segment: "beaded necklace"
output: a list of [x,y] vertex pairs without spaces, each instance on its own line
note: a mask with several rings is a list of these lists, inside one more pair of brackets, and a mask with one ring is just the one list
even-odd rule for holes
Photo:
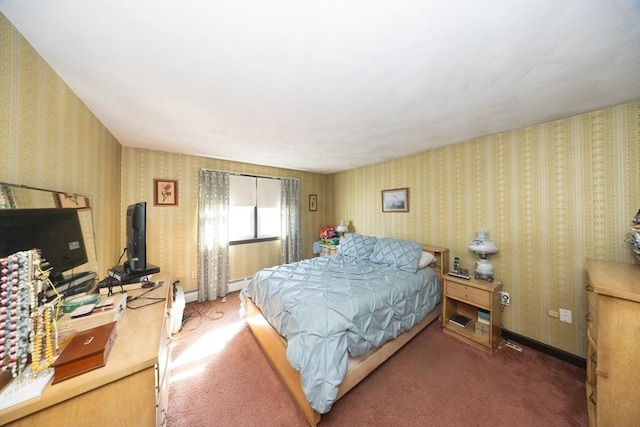
[[11,372],[13,377],[21,377],[27,365],[29,352],[32,356],[32,369],[34,373],[47,368],[52,364],[54,356],[52,330],[56,332],[55,325],[52,321],[54,310],[54,303],[38,305],[37,295],[42,289],[42,276],[47,277],[40,269],[40,256],[38,251],[34,250],[19,252],[8,257],[0,259],[0,372]]

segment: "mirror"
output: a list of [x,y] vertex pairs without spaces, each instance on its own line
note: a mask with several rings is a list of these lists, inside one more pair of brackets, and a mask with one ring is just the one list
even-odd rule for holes
[[0,209],[37,208],[62,208],[73,207],[78,209],[78,213],[82,229],[87,254],[88,262],[74,269],[74,273],[89,271],[98,272],[97,257],[90,199],[88,197],[60,192],[7,183],[0,182]]

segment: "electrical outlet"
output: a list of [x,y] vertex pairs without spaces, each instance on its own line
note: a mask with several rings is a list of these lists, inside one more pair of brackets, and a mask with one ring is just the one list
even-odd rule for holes
[[563,322],[570,323],[572,323],[572,312],[569,310],[563,309],[559,309],[559,320]]
[[500,304],[507,306],[510,305],[510,297],[508,293],[506,292],[501,291],[499,292]]
[[196,279],[197,277],[197,273],[196,271],[192,271],[191,277],[193,278],[191,279]]

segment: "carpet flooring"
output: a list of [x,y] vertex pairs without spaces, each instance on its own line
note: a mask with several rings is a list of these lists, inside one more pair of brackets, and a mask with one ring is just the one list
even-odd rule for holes
[[[501,348],[493,355],[488,355],[443,333],[440,322],[436,320],[334,405],[330,412],[322,416],[320,426],[588,426],[584,380],[584,370],[526,347],[520,352],[507,347]],[[238,292],[233,292],[223,301],[187,304],[182,330],[174,335],[168,421],[168,427],[225,426],[305,426],[304,422],[254,338],[250,330],[238,314],[239,304]]]

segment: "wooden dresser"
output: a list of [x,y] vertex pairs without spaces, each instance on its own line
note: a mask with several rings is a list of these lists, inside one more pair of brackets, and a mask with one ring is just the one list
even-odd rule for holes
[[586,392],[590,426],[614,426],[619,427],[640,425],[640,266],[612,262],[587,259],[586,264],[588,277],[587,292],[587,369]]
[[[127,308],[116,325],[117,337],[105,367],[81,375],[47,387],[40,396],[0,411],[0,425],[25,426],[57,425],[144,426],[164,425],[166,421],[168,397],[170,350],[170,314],[172,298],[171,274],[161,273],[152,276],[152,280],[163,285],[144,296],[165,299],[155,304],[136,309]],[[154,301],[142,299],[130,302],[129,306],[140,306]],[[144,290],[127,291],[129,296],[134,296]]]

